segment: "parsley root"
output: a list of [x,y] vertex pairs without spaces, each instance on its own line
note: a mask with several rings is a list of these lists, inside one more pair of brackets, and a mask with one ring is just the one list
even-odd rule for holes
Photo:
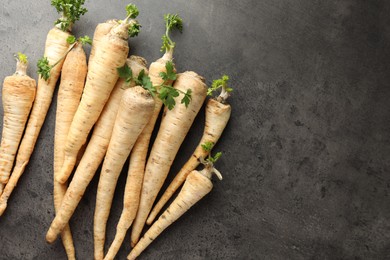
[[0,215],[2,215],[7,206],[8,199],[25,169],[31,156],[50,105],[51,103],[56,83],[59,77],[66,53],[69,52],[70,44],[66,41],[70,35],[72,25],[87,11],[83,6],[85,0],[72,0],[71,2],[63,0],[52,0],[52,5],[56,8],[59,13],[62,13],[62,17],[56,21],[56,26],[50,30],[47,36],[45,47],[44,58],[38,62],[38,72],[40,75],[38,83],[36,96],[23,138],[20,145],[16,160],[15,167],[0,199]]
[[[87,72],[87,61],[85,53],[81,43],[77,43],[75,47],[66,56],[62,69],[61,76],[61,80],[58,92],[54,144],[54,192],[53,190],[55,211],[58,211],[68,186],[67,183],[63,184],[57,182],[55,179],[61,169],[64,157],[64,147],[69,128],[73,118],[74,114],[77,109],[83,89]],[[61,234],[62,242],[67,252],[74,251],[73,239],[69,225],[68,224]]]
[[159,130],[146,165],[138,212],[134,224],[132,236],[132,241],[133,245],[137,242],[140,234],[158,193],[162,186],[166,178],[175,157],[196,116],[203,104],[206,97],[206,86],[203,78],[194,72],[186,72],[178,74],[173,88],[183,91],[188,88],[192,91],[192,99],[187,108],[182,105],[176,106],[171,110],[165,109]]
[[[106,153],[107,149],[112,133],[117,112],[119,108],[119,104],[124,91],[128,87],[132,87],[135,83],[132,81],[129,86],[124,80],[120,79],[116,84],[95,126],[90,140],[83,156],[78,166],[67,190],[60,208],[51,224],[49,231],[47,232],[46,239],[49,242],[53,242],[69,221],[82,197],[88,185],[94,176]],[[146,62],[143,58],[136,56],[131,56],[126,62],[133,72],[134,75],[138,75],[142,70],[146,70]]]
[[158,202],[154,207],[147,220],[147,224],[151,225],[159,212],[177,190],[183,183],[190,172],[196,169],[200,162],[199,161],[200,158],[206,158],[210,152],[212,147],[217,143],[223,132],[230,118],[231,112],[231,105],[226,104],[227,94],[233,90],[227,87],[227,82],[228,78],[225,74],[222,79],[215,80],[208,92],[211,96],[213,91],[222,88],[221,95],[214,99],[209,99],[206,106],[205,113],[206,113],[205,120],[205,126],[202,138],[199,143],[194,152],[189,159],[170,184]]
[[[129,228],[133,221],[138,208],[140,195],[144,174],[147,154],[152,133],[164,102],[171,107],[174,107],[172,94],[163,96],[163,100],[159,97],[155,97],[155,106],[153,114],[149,122],[139,137],[131,153],[128,176],[132,176],[132,180],[126,183],[126,187],[124,197],[124,201],[131,201],[133,207],[124,207],[118,226],[126,227]],[[151,64],[149,68],[149,76],[153,85],[157,87],[159,92],[161,90],[161,86],[169,87],[176,78],[176,73],[173,62],[173,52],[176,44],[170,39],[169,33],[174,29],[182,30],[182,19],[177,15],[166,14],[164,17],[166,31],[162,38],[163,40],[163,44],[161,50],[166,52],[161,58]],[[115,237],[113,244],[113,249],[108,252],[112,254],[114,250],[118,251],[127,230],[123,233]],[[132,234],[131,232],[132,241],[138,240],[140,234],[143,226],[138,225],[133,227]],[[169,100],[169,104],[167,104],[167,100]],[[126,204],[131,202],[125,202]]]
[[142,131],[152,115],[154,107],[154,100],[151,94],[145,89],[137,85],[136,87],[127,89],[123,94],[115,122],[113,131],[101,171],[96,198],[96,203],[94,219],[94,259],[103,259],[104,253],[104,245],[106,229],[106,224],[108,219],[117,181],[123,166],[131,151],[139,135]]
[[217,175],[220,180],[222,180],[222,176],[213,166],[212,162],[210,160],[202,171],[193,171],[188,175],[182,188],[179,194],[168,208],[152,226],[148,230],[142,238],[136,245],[130,253],[127,259],[131,260],[135,259],[168,227],[179,218],[213,189],[213,185],[210,179],[211,179],[213,172]]
[[91,50],[89,58],[89,63],[91,63],[95,55],[95,51],[97,47],[101,42],[102,38],[109,33],[114,26],[118,25],[118,20],[112,19],[113,20],[109,20],[103,23],[100,23],[96,26],[93,37],[93,41]]
[[[124,196],[123,210],[118,223],[115,237],[110,247],[105,259],[114,259],[125,237],[127,231],[135,218],[138,208],[140,195],[144,173],[146,158],[148,151],[150,139],[158,116],[162,106],[162,102],[159,98],[155,97],[155,103],[152,116],[135,143],[130,156],[130,160]],[[163,59],[159,59],[158,61],[152,63],[150,66],[149,74],[152,85],[159,85],[165,83],[158,73],[166,71],[166,66],[167,60]]]
[[2,92],[2,97],[4,114],[2,135],[0,151],[0,196],[8,181],[19,145],[21,140],[30,111],[35,97],[36,89],[36,81],[28,76],[26,73],[28,65],[27,56],[21,53],[18,53],[16,71],[12,76],[8,76],[4,80]]
[[118,78],[117,68],[121,67],[125,64],[129,50],[128,41],[129,34],[128,30],[130,26],[131,18],[135,18],[133,13],[130,13],[125,20],[121,23],[113,27],[108,34],[103,36],[100,43],[95,48],[95,52],[93,58],[89,64],[89,68],[86,83],[80,104],[76,112],[69,131],[66,143],[64,163],[57,179],[60,183],[64,183],[70,175],[76,162],[77,155],[81,147],[86,140],[91,129],[98,119],[113,89]]

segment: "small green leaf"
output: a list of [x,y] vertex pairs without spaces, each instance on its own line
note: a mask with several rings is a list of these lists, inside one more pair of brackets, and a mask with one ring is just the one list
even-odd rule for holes
[[142,86],[142,80],[145,74],[145,72],[143,68],[138,75],[138,77],[134,79],[136,85]]
[[70,44],[74,44],[76,41],[76,37],[72,35],[70,35],[67,39],[67,43]]
[[208,88],[207,91],[207,96],[212,96],[214,90],[212,88]]
[[229,79],[229,76],[225,75],[222,76],[222,81],[226,83]]
[[126,10],[127,14],[128,17],[134,19],[139,15],[139,11],[136,5],[132,4],[130,4],[126,6]]
[[174,48],[175,47],[175,43],[170,39],[169,34],[173,29],[178,29],[181,33],[183,29],[183,22],[179,15],[175,14],[176,15],[170,14],[165,14],[164,17],[166,28],[166,33],[162,36],[162,40],[163,44],[162,43],[161,51],[168,51]]
[[172,110],[174,107],[176,103],[174,99],[171,95],[168,95],[164,103],[168,108],[170,110]]
[[183,23],[182,19],[179,15],[175,14],[167,14],[165,15],[164,16],[164,20],[166,21],[167,27],[170,31],[171,30],[174,28],[178,29],[181,33],[183,29]]
[[159,97],[161,100],[165,100],[168,95],[168,89],[163,87],[161,87],[159,93]]
[[152,96],[155,96],[156,90],[156,89],[153,85],[149,76],[145,74],[144,74],[142,78],[142,84],[144,88],[145,89],[149,91]]
[[52,66],[49,65],[49,61],[48,61],[47,57],[42,57],[44,58],[39,59],[37,65],[38,69],[38,73],[43,79],[47,81],[49,79],[50,75],[50,71],[52,67]]
[[173,63],[170,61],[168,61],[165,66],[166,70],[166,72],[160,72],[159,75],[164,81],[165,84],[166,82],[167,81],[172,80],[172,81],[176,80],[177,76],[175,71]]
[[168,36],[164,34],[161,39],[162,39],[162,43],[161,52],[163,52],[170,49],[171,48],[170,43]]
[[214,80],[212,84],[212,88],[217,89],[219,88],[227,85],[227,80],[228,82],[229,78],[227,75],[223,75],[221,79]]
[[17,53],[17,58],[19,61],[20,62],[26,64],[28,63],[28,57],[24,54],[20,52]]
[[83,37],[81,37],[79,38],[79,42],[83,45],[90,44],[88,45],[92,45],[92,39],[87,35]]
[[167,81],[168,80],[168,76],[166,72],[160,72],[159,75],[164,81]]
[[173,63],[171,62],[173,61],[168,61],[165,66],[166,68],[167,79],[174,81],[177,78]]
[[208,159],[206,161],[210,162],[214,164],[222,155],[222,152],[220,152],[216,153],[214,156],[210,156],[212,155],[210,154]]
[[219,153],[216,153],[214,157],[213,156],[214,163],[222,156],[222,152],[217,152]]
[[182,105],[184,103],[186,107],[187,109],[188,107],[188,106],[192,98],[191,96],[192,92],[191,88],[190,90],[189,88],[186,93],[184,95],[183,99],[181,101]]
[[212,85],[209,89],[208,87],[207,94],[208,96],[212,96],[215,91],[221,88],[224,88],[226,92],[231,92],[234,90],[231,88],[227,87],[227,83],[229,79],[230,78],[226,75],[223,75],[222,78],[214,80],[212,83]]
[[204,151],[209,152],[211,151],[214,145],[214,142],[213,142],[208,141],[208,142],[203,143],[205,144],[201,144],[201,148],[202,147]]
[[129,28],[128,30],[129,36],[129,37],[133,37],[138,36],[138,35],[140,31],[142,26],[137,22],[133,23],[132,24]]
[[158,97],[162,100],[163,104],[170,110],[172,110],[174,107],[176,103],[174,98],[179,96],[179,92],[171,86],[167,85],[163,85],[159,87],[161,88],[160,89]]
[[170,87],[170,95],[173,97],[178,97],[180,93],[178,91],[172,87]]
[[52,0],[51,3],[56,9],[58,13],[62,15],[63,16],[54,23],[59,26],[60,29],[64,31],[68,31],[70,30],[72,25],[83,15],[87,12],[87,8],[83,7],[85,0]]
[[120,78],[125,80],[125,81],[129,83],[131,80],[133,76],[132,71],[129,66],[125,63],[123,67],[117,68],[117,71]]
[[142,69],[138,75],[138,77],[136,78],[131,78],[130,77],[129,82],[133,79],[136,85],[141,86],[145,89],[149,91],[152,96],[154,96],[156,91],[156,89],[153,85],[151,81],[149,76],[146,74],[144,69]]

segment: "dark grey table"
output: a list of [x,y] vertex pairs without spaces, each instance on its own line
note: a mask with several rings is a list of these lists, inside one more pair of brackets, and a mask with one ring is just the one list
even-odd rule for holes
[[[225,73],[229,74],[235,91],[230,101],[233,108],[231,121],[216,149],[225,153],[217,166],[226,178],[221,182],[215,181],[215,190],[155,241],[140,259],[382,259],[390,257],[390,63],[390,2],[384,1],[245,0],[173,1],[135,1],[141,12],[139,19],[144,29],[138,38],[131,40],[131,53],[144,56],[149,62],[159,58],[160,38],[164,30],[162,20],[163,13],[180,13],[185,22],[183,34],[173,34],[177,44],[175,59],[179,71],[194,70],[207,78],[207,83]],[[11,199],[6,213],[0,219],[0,259],[64,259],[65,255],[60,240],[51,246],[45,243],[44,236],[54,215],[52,196],[52,177],[53,141],[56,103],[54,99],[30,163]],[[37,78],[35,63],[42,55],[46,35],[57,16],[49,1],[3,0],[0,4],[0,17],[1,79],[14,72],[13,52],[22,51],[29,55],[32,65],[29,72]],[[91,184],[71,221],[78,259],[93,259],[92,223],[98,177]],[[73,28],[76,35],[92,34],[97,23],[110,18],[121,18],[127,1],[88,0],[87,4],[89,11]],[[204,115],[201,111],[172,168],[171,174],[175,173],[186,160],[196,145],[202,132]],[[124,173],[120,179],[108,227],[107,241],[111,242],[115,231],[115,224],[121,211],[125,177]],[[124,259],[130,249],[128,237],[117,258]]]

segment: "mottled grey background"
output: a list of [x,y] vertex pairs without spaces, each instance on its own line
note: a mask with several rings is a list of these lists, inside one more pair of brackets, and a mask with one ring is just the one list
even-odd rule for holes
[[[225,152],[217,166],[226,179],[215,183],[215,189],[203,200],[155,241],[140,259],[390,259],[390,87],[390,1],[336,0],[323,1],[301,0],[264,0],[164,1],[135,1],[141,12],[139,19],[144,28],[139,37],[130,41],[131,53],[144,56],[149,62],[159,58],[160,38],[164,30],[162,20],[163,13],[180,13],[185,22],[183,34],[173,35],[177,44],[175,60],[179,71],[194,70],[207,78],[207,83],[225,73],[229,74],[235,91],[230,101],[233,108],[231,121],[216,149]],[[10,200],[8,209],[0,219],[0,259],[66,259],[60,240],[51,246],[45,243],[44,236],[54,215],[52,196],[52,180],[53,138],[56,104],[54,100],[47,117],[31,161]],[[36,78],[35,63],[43,53],[45,37],[57,16],[49,1],[2,0],[0,4],[0,79],[14,72],[13,52],[22,51],[28,54],[33,65],[29,71]],[[93,259],[92,224],[97,182],[95,178],[71,221],[78,259]],[[92,34],[97,23],[112,18],[121,18],[127,1],[119,0],[88,0],[89,12],[73,27],[76,35]],[[186,160],[202,135],[204,115],[201,111],[174,164],[171,174],[175,173]],[[112,241],[116,222],[121,211],[125,176],[121,176],[108,228],[108,242]],[[130,249],[128,238],[117,258],[124,259]]]

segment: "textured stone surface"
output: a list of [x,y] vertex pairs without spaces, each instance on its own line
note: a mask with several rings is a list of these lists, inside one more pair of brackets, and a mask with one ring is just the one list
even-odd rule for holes
[[[213,192],[156,240],[140,259],[381,259],[390,257],[390,82],[390,4],[386,0],[370,1],[251,0],[231,1],[220,0],[208,1],[155,1],[133,1],[140,7],[143,31],[138,38],[130,41],[133,54],[142,55],[150,62],[159,57],[160,37],[163,32],[162,14],[169,12],[181,14],[185,22],[183,35],[174,34],[177,44],[175,59],[179,71],[194,70],[207,78],[207,83],[224,73],[231,75],[231,84],[236,90],[230,102],[233,107],[232,119],[216,149],[225,152],[217,166],[226,178],[221,182],[216,182]],[[51,245],[45,243],[44,236],[54,215],[52,196],[52,179],[53,135],[56,101],[51,107],[30,163],[11,198],[6,212],[0,219],[0,259],[66,259],[60,240]],[[30,56],[31,63],[30,74],[36,75],[35,63],[42,54],[46,35],[57,16],[49,1],[3,0],[0,4],[0,79],[14,72],[13,52],[22,51]],[[93,259],[92,224],[97,182],[95,178],[71,221],[78,259]],[[75,35],[91,35],[97,23],[110,18],[121,18],[126,1],[88,0],[89,12],[74,26]],[[171,174],[177,171],[196,146],[203,128],[203,112],[197,119],[173,166]],[[114,235],[115,225],[121,211],[125,176],[121,175],[108,227],[107,241],[111,242]],[[117,258],[124,259],[130,249],[128,237]]]

